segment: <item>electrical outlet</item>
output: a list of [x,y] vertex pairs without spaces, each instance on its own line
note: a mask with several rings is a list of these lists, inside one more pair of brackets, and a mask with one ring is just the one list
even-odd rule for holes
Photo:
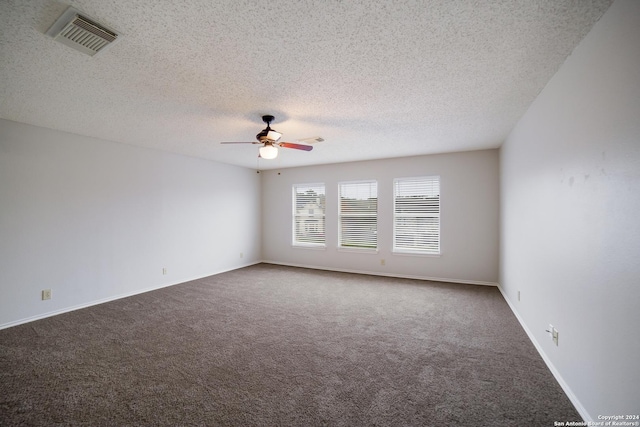
[[385,259],[381,259],[380,261],[380,265],[385,266],[386,264],[386,263]]
[[46,290],[42,290],[42,300],[50,300],[52,297],[52,293],[51,289],[44,289]]
[[517,296],[517,300],[520,301],[521,299],[521,293],[518,289]]
[[162,270],[162,274],[165,275],[167,274],[167,268],[163,268]]
[[240,252],[240,258],[243,258],[243,252]]

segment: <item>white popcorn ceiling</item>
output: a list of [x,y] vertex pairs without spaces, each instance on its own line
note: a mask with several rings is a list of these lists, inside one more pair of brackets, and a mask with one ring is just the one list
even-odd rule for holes
[[[127,1],[79,0],[66,4],[57,1],[1,0],[0,5],[0,117],[14,121],[248,167],[264,169],[492,148],[498,147],[541,90],[609,6],[610,0],[485,0],[481,1],[419,0],[360,1],[262,0],[135,0]],[[69,4],[122,34],[119,42],[93,58],[57,42],[44,33]],[[220,145],[220,141],[252,141],[263,126],[261,114],[275,114],[274,128],[283,134],[284,142],[317,135],[326,138],[309,152],[281,148],[277,160],[257,160],[258,145]]]

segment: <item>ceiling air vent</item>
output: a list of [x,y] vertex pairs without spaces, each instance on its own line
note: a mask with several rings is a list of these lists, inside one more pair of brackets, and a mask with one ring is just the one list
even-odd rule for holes
[[58,19],[51,27],[46,34],[52,37],[56,40],[79,51],[92,56],[101,51],[108,46],[116,42],[119,36],[116,32],[88,17],[84,14],[70,7]]

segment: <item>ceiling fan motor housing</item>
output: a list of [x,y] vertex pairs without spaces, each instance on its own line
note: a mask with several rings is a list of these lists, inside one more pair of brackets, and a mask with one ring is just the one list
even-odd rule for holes
[[262,143],[273,143],[277,142],[280,138],[282,134],[270,128],[270,123],[274,120],[274,116],[270,115],[263,115],[262,120],[267,124],[266,128],[256,135],[256,139]]
[[265,129],[264,129],[256,135],[256,139],[262,143],[267,142],[269,142],[269,139],[267,137],[268,133],[271,129],[268,127]]

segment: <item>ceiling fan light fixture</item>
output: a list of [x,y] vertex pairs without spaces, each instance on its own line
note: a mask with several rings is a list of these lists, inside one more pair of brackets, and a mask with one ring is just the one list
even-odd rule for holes
[[278,153],[278,149],[274,146],[270,144],[267,144],[259,149],[260,157],[264,159],[274,159],[277,157]]

